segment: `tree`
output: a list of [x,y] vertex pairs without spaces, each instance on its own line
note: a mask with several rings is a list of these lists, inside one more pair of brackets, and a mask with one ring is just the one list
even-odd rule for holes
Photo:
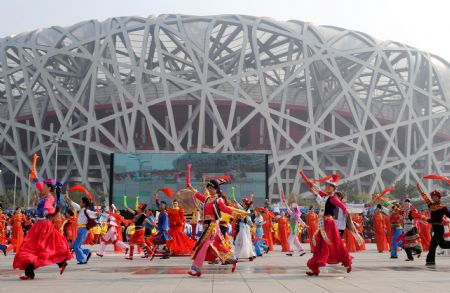
[[406,185],[406,183],[402,181],[397,181],[394,186],[395,190],[394,190],[390,192],[390,197],[397,200],[402,200],[406,198],[414,198],[419,196],[419,193],[415,185]]

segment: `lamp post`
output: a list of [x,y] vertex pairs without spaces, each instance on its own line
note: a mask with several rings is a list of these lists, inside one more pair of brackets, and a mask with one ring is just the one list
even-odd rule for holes
[[60,142],[62,142],[62,139],[57,135],[55,135],[52,141],[52,143],[56,144],[56,148],[55,163],[55,171],[54,180],[57,180],[57,172],[58,164],[57,166],[58,160],[58,147]]
[[13,210],[15,210],[16,206],[16,192],[17,176],[17,172],[15,172],[14,188],[13,197]]

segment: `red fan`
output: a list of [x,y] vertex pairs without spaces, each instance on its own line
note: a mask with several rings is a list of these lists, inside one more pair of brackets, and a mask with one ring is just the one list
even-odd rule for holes
[[395,188],[389,187],[391,188],[386,188],[380,195],[376,197],[376,200],[380,200],[383,199],[384,195],[391,191],[395,190]]
[[191,176],[190,172],[192,165],[193,164],[187,164],[186,179],[186,184],[189,185],[191,184],[191,178],[190,174]]
[[94,197],[93,196],[84,186],[80,185],[75,185],[67,190],[67,192],[78,191],[83,193],[87,195],[89,199],[93,202],[94,201]]
[[308,179],[304,173],[304,170],[301,170],[300,174],[301,176],[304,180],[308,187],[311,188],[313,186],[309,179]]
[[284,191],[282,191],[281,196],[282,202],[283,202],[287,201],[285,200],[285,196]]
[[437,180],[450,181],[450,178],[443,176],[435,174],[429,174],[422,177],[425,179]]
[[324,177],[325,178],[316,179],[313,181],[319,183],[323,183],[328,181],[330,180],[335,183],[337,183],[340,179],[340,174],[332,174],[332,175]]
[[166,196],[171,197],[173,196],[174,192],[171,188],[160,188],[159,191],[163,192]]

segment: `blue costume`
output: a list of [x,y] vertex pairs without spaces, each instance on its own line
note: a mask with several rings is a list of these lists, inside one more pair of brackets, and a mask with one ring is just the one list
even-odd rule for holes
[[257,256],[261,256],[263,255],[263,251],[268,251],[268,247],[269,246],[265,245],[265,240],[263,240],[264,234],[263,225],[266,223],[261,215],[259,215],[259,216],[255,218],[255,222],[256,228],[255,237],[256,239],[254,244],[255,248],[255,252]]

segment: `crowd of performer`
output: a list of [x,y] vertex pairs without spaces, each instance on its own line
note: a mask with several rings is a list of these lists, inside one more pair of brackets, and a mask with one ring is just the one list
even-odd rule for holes
[[193,262],[188,274],[197,277],[202,275],[204,263],[228,265],[233,273],[240,261],[252,261],[274,250],[276,244],[286,256],[303,256],[308,252],[313,253],[307,262],[309,276],[319,276],[321,267],[330,264],[342,264],[348,273],[352,270],[352,257],[350,253],[366,250],[365,242],[375,242],[378,253],[389,252],[392,259],[398,258],[399,251],[403,250],[406,256],[405,261],[412,261],[427,250],[426,265],[435,265],[436,248],[450,249],[449,233],[450,213],[447,207],[441,203],[441,193],[436,189],[428,195],[418,182],[416,187],[429,209],[418,211],[408,199],[395,202],[385,200],[384,195],[388,190],[374,197],[361,213],[352,213],[346,205],[346,195],[339,191],[339,176],[333,175],[314,181],[301,174],[310,190],[316,196],[317,204],[304,209],[295,202],[288,203],[283,194],[279,203],[256,207],[252,196],[244,197],[239,201],[223,192],[221,185],[227,182],[212,178],[198,189],[187,182],[185,191],[190,194],[195,205],[193,212],[187,213],[177,200],[163,201],[156,192],[152,202],[136,204],[135,209],[127,208],[120,211],[113,205],[107,207],[96,204],[88,194],[75,203],[69,194],[62,195],[62,184],[52,179],[42,180],[38,178],[34,165],[31,175],[41,196],[36,208],[24,211],[20,208],[5,213],[0,207],[0,250],[5,254],[14,254],[13,268],[25,271],[21,278],[25,280],[34,279],[36,268],[56,264],[62,275],[71,259],[76,259],[78,265],[86,265],[92,256],[93,244],[99,244],[94,257],[103,258],[109,244],[114,245],[114,253],[123,253],[126,261],[133,261],[136,253],[151,260],[156,256],[165,259],[175,256],[192,256]]

